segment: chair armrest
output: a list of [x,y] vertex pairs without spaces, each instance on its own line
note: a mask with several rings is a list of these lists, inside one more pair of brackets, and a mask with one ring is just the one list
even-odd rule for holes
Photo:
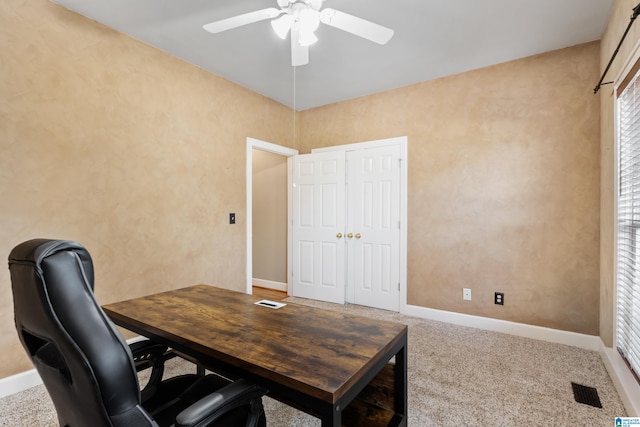
[[241,406],[247,405],[251,408],[248,415],[249,419],[246,426],[256,426],[264,411],[262,404],[262,396],[266,394],[269,390],[242,379],[236,381],[210,394],[199,400],[185,409],[177,415],[175,427],[199,427],[208,425],[225,414]]
[[153,366],[155,360],[159,359],[162,360],[166,360],[169,353],[168,346],[167,346],[147,339],[135,342],[129,345],[131,351],[133,356],[135,365],[138,372],[149,368]]
[[132,353],[136,370],[138,372],[151,368],[151,373],[145,387],[142,390],[143,395],[141,400],[145,401],[148,397],[154,393],[154,387],[160,383],[163,377],[165,361],[175,356],[171,352],[166,345],[157,343],[150,340],[144,340],[130,344],[130,348]]

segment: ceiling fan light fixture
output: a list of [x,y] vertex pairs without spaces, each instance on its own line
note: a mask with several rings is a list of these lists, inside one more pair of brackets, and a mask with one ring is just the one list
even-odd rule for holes
[[309,46],[317,42],[318,40],[317,36],[312,32],[301,31],[300,36],[298,41],[301,46]]
[[313,33],[319,27],[320,23],[320,18],[318,12],[310,8],[305,9],[301,10],[298,16],[298,21],[300,26],[300,30],[304,32],[308,32]]
[[298,22],[300,33],[299,42],[301,46],[308,46],[318,41],[315,31],[317,30],[320,24],[320,20],[319,13],[308,7],[299,12],[298,17]]
[[284,40],[286,37],[289,31],[292,27],[294,23],[295,19],[292,15],[286,14],[279,18],[271,21],[272,27],[277,36]]
[[270,19],[272,27],[277,36],[284,40],[290,32],[292,67],[308,64],[309,60],[309,46],[317,42],[318,38],[315,33],[321,23],[352,34],[384,46],[392,37],[395,32],[391,29],[344,12],[329,8],[322,8],[324,0],[275,0],[280,9],[268,8],[242,14],[203,25],[204,30],[214,34],[264,20]]

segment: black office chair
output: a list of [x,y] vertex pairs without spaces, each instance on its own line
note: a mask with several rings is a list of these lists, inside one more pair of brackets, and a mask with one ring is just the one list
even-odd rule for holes
[[[40,375],[54,403],[61,426],[79,427],[96,426],[128,427],[149,426],[267,426],[261,399],[267,390],[242,380],[231,382],[216,375],[183,375],[162,381],[162,364],[167,353],[166,346],[148,342],[134,344],[135,357],[120,333],[101,308],[93,295],[94,273],[91,257],[84,247],[77,242],[37,239],[25,242],[15,247],[9,256],[9,263],[14,301],[15,321],[20,340]],[[136,364],[140,367],[155,367],[145,391],[140,392]]]

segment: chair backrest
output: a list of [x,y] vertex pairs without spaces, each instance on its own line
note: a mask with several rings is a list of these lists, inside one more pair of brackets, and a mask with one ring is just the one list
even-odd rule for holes
[[62,426],[151,426],[156,425],[141,406],[138,381],[130,349],[120,333],[104,313],[93,295],[94,278],[93,263],[88,251],[79,243],[68,241],[38,239],[25,242],[15,247],[8,256],[14,302],[15,323],[21,342],[39,373],[52,399]]

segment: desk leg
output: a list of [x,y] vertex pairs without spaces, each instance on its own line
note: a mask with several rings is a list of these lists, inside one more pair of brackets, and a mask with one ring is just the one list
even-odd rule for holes
[[321,423],[321,427],[342,427],[342,408],[336,409],[331,406],[328,408],[330,412],[325,414],[322,418]]
[[395,394],[395,410],[396,414],[400,414],[404,417],[404,421],[403,425],[407,426],[408,420],[407,404],[408,398],[408,358],[407,343],[406,340],[404,345],[398,352],[395,357],[395,384],[394,388]]

